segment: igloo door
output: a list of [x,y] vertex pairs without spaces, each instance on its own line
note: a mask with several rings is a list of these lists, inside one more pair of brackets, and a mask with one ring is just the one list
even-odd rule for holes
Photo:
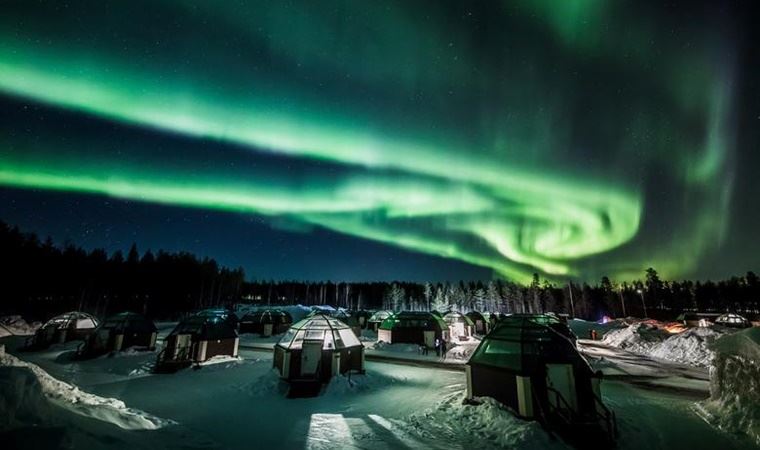
[[430,348],[434,348],[435,344],[435,331],[427,330],[425,331],[424,332],[424,343],[426,347]]
[[315,376],[322,356],[322,348],[323,344],[322,341],[314,342],[310,342],[304,341],[302,345],[301,360],[301,377],[310,377]]

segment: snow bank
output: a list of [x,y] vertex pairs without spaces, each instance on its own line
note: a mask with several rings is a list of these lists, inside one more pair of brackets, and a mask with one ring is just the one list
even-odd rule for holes
[[714,351],[710,348],[710,344],[728,332],[722,329],[705,327],[688,329],[680,333],[670,333],[660,324],[651,321],[634,323],[623,328],[608,331],[602,340],[604,344],[620,348],[631,352],[678,363],[700,367],[709,367],[714,357]]
[[27,323],[21,316],[14,315],[8,316],[0,317],[0,337],[4,337],[14,335],[33,335],[42,324],[39,322],[35,322],[31,324]]
[[710,399],[698,405],[699,409],[710,422],[725,430],[743,433],[749,436],[756,444],[760,445],[760,328],[751,328],[719,339],[712,346],[715,356],[711,370]]
[[407,418],[408,425],[412,427],[411,431],[441,442],[458,442],[463,435],[472,437],[471,442],[475,448],[510,448],[533,449],[562,448],[563,444],[551,438],[537,422],[521,420],[500,403],[490,398],[479,398],[482,403],[478,405],[463,404],[465,392],[459,392],[448,396],[436,406]]
[[0,371],[0,433],[17,427],[30,426],[37,426],[49,423],[50,419],[50,405],[43,395],[41,387],[34,374],[30,370],[20,367],[11,367],[1,366]]
[[37,365],[23,361],[11,355],[0,352],[0,366],[26,368],[34,374],[44,396],[53,403],[75,413],[113,424],[121,428],[131,430],[154,430],[172,424],[172,421],[156,417],[139,410],[129,408],[120,400],[112,398],[106,398],[84,392],[78,388],[53,377]]

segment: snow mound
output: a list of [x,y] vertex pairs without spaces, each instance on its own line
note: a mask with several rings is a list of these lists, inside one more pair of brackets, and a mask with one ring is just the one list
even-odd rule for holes
[[43,395],[41,387],[33,372],[26,368],[0,366],[0,433],[17,427],[46,425],[50,422],[50,405]]
[[236,364],[242,362],[242,358],[238,357],[234,357],[230,355],[217,355],[210,358],[205,361],[198,363],[198,366],[209,366],[219,364],[229,363]]
[[42,324],[39,322],[35,322],[31,324],[27,323],[21,316],[17,315],[0,317],[0,337],[3,337],[15,335],[33,335]]
[[243,387],[243,391],[254,397],[263,397],[271,395],[276,395],[283,396],[287,394],[289,386],[285,381],[281,379],[278,371],[274,367],[248,385]]
[[533,449],[560,448],[562,444],[548,435],[537,422],[521,420],[499,402],[490,398],[479,398],[480,405],[470,405],[462,403],[465,397],[464,391],[447,395],[444,400],[434,407],[409,417],[406,422],[414,429],[410,432],[416,432],[427,438],[436,439],[442,442],[457,442],[465,435],[478,448],[510,448]]
[[385,352],[402,353],[406,354],[415,353],[420,354],[420,346],[416,344],[396,343],[398,344],[389,344],[383,341],[379,341],[370,347],[375,350],[381,350]]
[[459,344],[455,346],[447,351],[445,360],[450,361],[466,362],[477,348],[481,341],[474,338],[467,342]]
[[363,393],[382,389],[389,386],[405,384],[409,381],[406,377],[398,377],[385,374],[375,373],[367,373],[363,374],[353,374],[349,377],[348,375],[338,375],[332,378],[326,386],[322,395],[329,396],[339,396],[348,394]]
[[159,418],[139,410],[129,408],[120,400],[113,398],[105,398],[85,392],[74,386],[54,378],[37,365],[23,361],[9,354],[0,351],[0,366],[16,367],[25,368],[31,371],[37,380],[45,397],[53,403],[75,413],[113,424],[121,428],[131,430],[154,430],[175,423],[169,420]]
[[712,346],[715,356],[711,370],[710,399],[698,405],[699,410],[710,422],[727,431],[745,433],[760,446],[760,328],[752,328],[720,338]]
[[710,344],[728,332],[717,328],[692,328],[680,333],[671,333],[656,323],[649,321],[631,324],[625,327],[607,332],[602,340],[604,344],[620,348],[632,352],[677,363],[700,367],[709,367],[714,357],[714,351],[710,348]]

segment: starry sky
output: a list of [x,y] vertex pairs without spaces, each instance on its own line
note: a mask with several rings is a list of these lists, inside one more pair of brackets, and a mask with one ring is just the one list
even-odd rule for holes
[[422,1],[225,2],[136,0],[128,2],[2,2],[0,18],[0,219],[24,229],[88,247],[186,250],[215,258],[224,265],[244,267],[249,278],[361,280],[443,280],[505,278],[526,282],[534,272],[553,280],[632,279],[652,265],[666,278],[714,278],[758,269],[757,209],[760,112],[758,105],[755,12],[751,2],[654,2],[598,0]]

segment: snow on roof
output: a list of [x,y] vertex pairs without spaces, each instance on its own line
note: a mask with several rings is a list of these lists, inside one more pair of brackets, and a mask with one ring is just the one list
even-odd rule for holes
[[369,321],[372,322],[381,322],[392,315],[394,313],[393,312],[386,310],[380,310],[375,312],[370,316]]
[[760,364],[760,328],[755,327],[738,332],[725,335],[719,339],[715,340],[711,347],[717,353],[723,355],[732,355],[742,357],[750,361],[754,361]]

